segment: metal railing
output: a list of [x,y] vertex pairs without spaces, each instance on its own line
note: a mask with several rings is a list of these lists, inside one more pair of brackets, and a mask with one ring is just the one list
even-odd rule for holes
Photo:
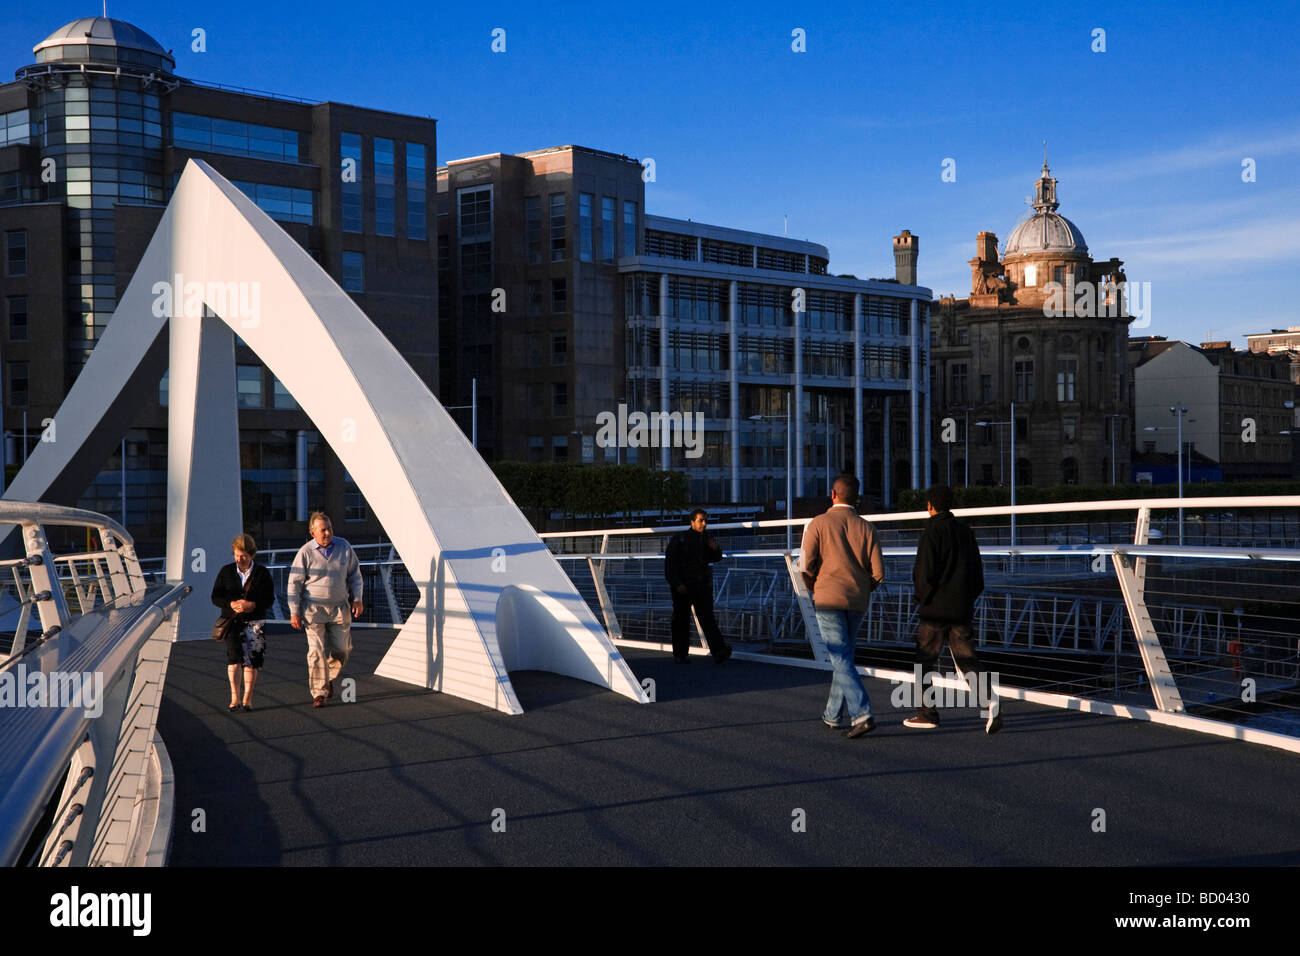
[[0,654],[0,865],[123,865],[142,862],[154,833],[170,834],[170,819],[159,821],[158,764],[155,728],[177,610],[189,587],[146,582],[129,533],[109,518],[92,512],[43,504],[0,501],[0,531],[8,532],[7,544],[23,556],[0,560],[4,652]]
[[[1059,706],[1151,719],[1300,750],[1300,607],[1291,584],[1300,556],[1300,498],[1235,498],[1102,501],[957,510],[976,531],[984,561],[986,590],[976,604],[974,623],[981,649],[1010,695]],[[715,612],[725,634],[753,659],[820,666],[823,656],[812,607],[795,567],[799,551],[784,551],[784,519],[711,524],[728,555],[715,572]],[[594,613],[616,641],[667,649],[672,602],[662,575],[663,548],[681,526],[545,533],[545,539]],[[916,614],[910,578],[924,513],[866,515],[877,528],[885,556],[886,581],[874,594],[858,645],[863,672],[888,679],[911,680]],[[414,608],[419,592],[390,544],[356,546],[366,584],[366,611],[360,626],[399,627]],[[259,554],[277,582],[276,621],[288,617],[282,601],[293,548]],[[1177,508],[1184,507],[1183,547],[1167,543],[1178,540]],[[1009,517],[1019,517],[1013,546]],[[801,529],[809,518],[790,522]]]

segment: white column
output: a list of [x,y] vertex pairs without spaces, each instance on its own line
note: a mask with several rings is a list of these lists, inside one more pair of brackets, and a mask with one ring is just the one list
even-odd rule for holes
[[[668,299],[669,289],[668,276],[665,272],[659,276],[659,299],[660,307],[658,319],[660,338],[659,378],[660,382],[660,409],[666,416],[669,411],[669,387],[668,368],[669,364]],[[662,443],[663,434],[658,437],[661,442],[660,455],[660,469],[666,471],[670,468],[670,449]]]
[[[923,400],[923,438],[922,442],[923,462],[923,480],[920,487],[928,488],[932,481],[932,434],[931,409],[932,383],[930,363],[931,354],[927,351],[926,360],[922,362],[922,379],[924,391]],[[921,324],[921,342],[928,347],[930,342],[930,323],[927,309],[927,320]]]
[[[226,563],[230,539],[243,530],[241,500],[235,372],[234,332],[218,318],[205,315],[201,318],[177,317],[170,322],[170,360],[168,421],[167,579],[186,581],[199,595],[209,595],[218,570]],[[210,635],[211,615],[194,613],[179,615],[178,640],[205,638]]]
[[803,441],[802,403],[803,393],[801,312],[794,312],[792,325],[793,357],[792,419],[794,436],[792,451],[792,458],[794,465],[794,497],[802,496],[804,487],[802,457]]
[[855,293],[853,299],[853,355],[854,429],[854,449],[856,476],[862,489],[866,488],[863,454],[863,423],[862,338],[862,293]]
[[729,333],[729,392],[731,449],[730,456],[731,478],[731,495],[733,504],[741,499],[740,458],[740,419],[738,369],[739,350],[738,343],[738,282],[732,279],[729,283],[729,302],[728,311],[730,328]]
[[882,436],[883,440],[882,495],[884,508],[888,510],[892,505],[891,493],[892,487],[892,461],[891,443],[892,439],[890,414],[892,395],[885,395],[883,401],[883,419]]
[[909,384],[910,430],[910,467],[912,488],[920,488],[920,438],[922,430],[920,397],[919,342],[919,313],[917,299],[910,300]]

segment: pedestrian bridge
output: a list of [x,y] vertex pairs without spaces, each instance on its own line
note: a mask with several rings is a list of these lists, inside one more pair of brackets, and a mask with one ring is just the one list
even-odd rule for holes
[[[828,679],[814,622],[779,521],[711,526],[729,555],[715,576],[720,621],[738,653],[728,665],[671,663],[661,561],[667,529],[608,529],[543,536],[653,701],[642,707],[588,683],[541,672],[511,672],[527,714],[517,716],[373,675],[418,589],[388,547],[361,548],[370,598],[342,699],[319,711],[309,707],[302,636],[275,624],[253,713],[227,712],[223,655],[209,641],[172,643],[168,621],[184,594],[184,584],[151,583],[125,532],[103,516],[63,509],[0,516],[21,530],[27,556],[10,561],[4,618],[15,637],[0,670],[104,672],[103,717],[74,708],[0,707],[0,773],[6,862],[57,866],[157,862],[178,864],[469,863],[1300,863],[1290,844],[1300,817],[1290,797],[1300,782],[1294,572],[1300,551],[1287,547],[1168,544],[1176,501],[1020,506],[1014,541],[1005,508],[968,513],[982,543],[989,589],[977,612],[982,654],[1000,676],[1007,730],[989,739],[974,709],[947,711],[937,733],[906,731],[901,691],[911,679],[910,569],[921,515],[871,515],[885,542],[887,578],[861,635],[859,661],[880,727],[866,739],[848,742],[819,723]],[[1213,499],[1217,514],[1295,512],[1300,499]],[[960,831],[928,811],[955,788],[972,801],[972,816]],[[1113,541],[1077,541],[1088,508],[1108,510]],[[260,554],[282,585],[288,553]],[[1098,840],[1098,808],[1124,837]]]

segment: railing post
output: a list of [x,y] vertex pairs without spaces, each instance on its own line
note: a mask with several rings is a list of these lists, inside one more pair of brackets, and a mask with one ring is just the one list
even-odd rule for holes
[[[605,561],[597,561],[589,556],[587,561],[595,586],[596,592],[605,622],[607,631],[611,640],[618,641],[622,639],[621,627],[616,616],[613,606],[604,583],[604,575]],[[602,535],[600,554],[606,554],[608,550],[609,534]]]
[[56,571],[55,562],[42,528],[34,523],[24,523],[23,536],[33,589],[32,599],[38,610],[45,639],[52,636],[70,624],[71,616]]
[[792,553],[785,551],[784,558],[791,581],[793,591],[800,610],[805,627],[805,632],[815,659],[819,662],[827,661],[827,653],[817,624],[814,603],[803,581],[797,562]]

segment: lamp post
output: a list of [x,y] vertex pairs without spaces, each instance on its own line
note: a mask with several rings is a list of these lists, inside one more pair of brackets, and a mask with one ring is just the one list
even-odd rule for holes
[[[1182,547],[1184,542],[1184,529],[1182,499],[1183,495],[1183,454],[1182,431],[1183,416],[1187,414],[1189,408],[1180,403],[1170,406],[1170,413],[1177,417],[1177,426],[1145,426],[1143,431],[1153,431],[1168,430],[1176,428],[1178,444],[1177,452],[1178,488],[1177,495],[1180,503],[1178,510],[1179,546]],[[1188,419],[1188,424],[1195,423],[1196,419]]]
[[1011,546],[1014,547],[1016,543],[1016,516],[1014,510],[1016,506],[1016,477],[1015,424],[1014,401],[1010,405],[1010,419],[1006,421],[977,421],[976,426],[989,426],[1010,425],[1010,467],[1011,505],[1012,509],[1010,526],[1011,540]]
[[[787,395],[785,420],[786,424],[785,444],[786,451],[786,552],[792,551],[792,478],[791,435],[791,404],[789,399],[793,396]],[[779,421],[779,416],[753,415],[748,418],[754,421],[770,420]]]

